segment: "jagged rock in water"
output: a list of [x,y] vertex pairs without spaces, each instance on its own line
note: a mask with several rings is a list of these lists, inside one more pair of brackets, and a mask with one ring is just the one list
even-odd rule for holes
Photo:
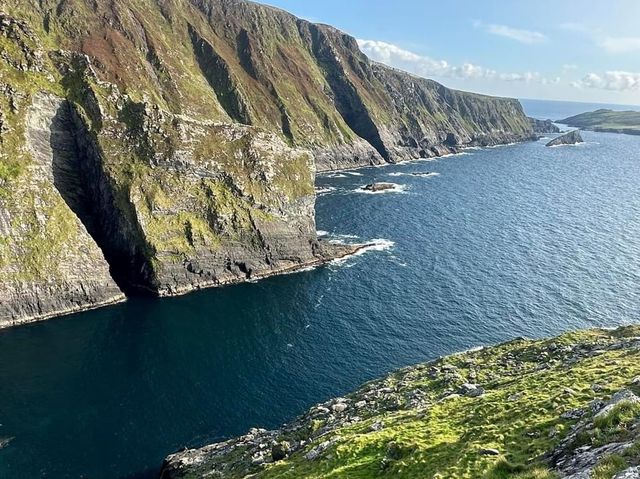
[[359,49],[355,39],[334,28],[301,20],[279,9],[240,0],[111,1],[70,0],[66,2],[5,0],[0,8],[0,40],[10,46],[0,57],[0,283],[0,327],[123,300],[123,294],[167,295],[259,277],[327,260],[331,248],[318,246],[314,221],[314,171],[386,163],[455,152],[466,146],[484,146],[536,138],[534,129],[518,101],[461,92],[370,61]]
[[550,141],[545,146],[550,147],[564,145],[571,145],[585,142],[584,141],[581,136],[579,130],[573,130],[566,133]]
[[397,185],[393,183],[377,182],[379,183],[374,183],[368,184],[362,187],[363,190],[368,191],[376,192],[381,191],[394,189]]

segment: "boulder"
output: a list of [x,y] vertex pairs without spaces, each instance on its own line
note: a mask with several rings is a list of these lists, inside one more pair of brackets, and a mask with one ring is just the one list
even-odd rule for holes
[[459,392],[462,395],[469,397],[478,397],[484,394],[485,392],[484,388],[476,384],[466,383],[460,387]]

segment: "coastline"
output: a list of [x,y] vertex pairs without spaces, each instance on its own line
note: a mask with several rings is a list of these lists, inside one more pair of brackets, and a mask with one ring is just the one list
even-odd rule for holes
[[[336,260],[341,260],[360,253],[364,250],[375,245],[371,243],[349,245],[344,244],[332,246],[336,254],[321,255],[312,260],[254,273],[249,277],[231,277],[220,280],[213,280],[195,285],[191,284],[175,287],[170,291],[163,290],[154,296],[160,298],[180,296],[204,289],[229,286],[250,282],[254,282],[274,276],[295,273],[308,268],[316,268]],[[365,168],[379,168],[388,166],[408,164],[463,154],[470,150],[515,145],[538,140],[541,136],[535,133],[530,137],[518,139],[510,138],[505,143],[497,142],[487,145],[468,144],[457,147],[447,147],[430,150],[431,156],[410,159],[399,162],[386,162],[379,164],[358,165],[317,171],[318,175],[357,170]],[[42,315],[26,317],[6,324],[0,324],[0,330],[26,325],[42,321],[84,312],[125,302],[128,298],[123,294],[102,302],[74,307]]]
[[85,305],[80,305],[55,312],[42,315],[24,317],[7,323],[0,323],[0,331],[43,321],[75,314],[97,309],[114,305],[126,302],[128,298],[123,293],[106,300],[94,303],[88,303]]
[[[215,476],[233,479],[245,477],[318,477],[319,473],[331,476],[346,469],[364,476],[374,470],[384,470],[389,477],[456,477],[448,465],[464,459],[479,478],[492,471],[501,472],[506,459],[514,464],[512,472],[532,471],[531,477],[550,478],[582,473],[586,478],[610,452],[623,452],[637,441],[640,430],[630,424],[619,441],[615,435],[605,439],[599,448],[578,448],[585,434],[598,438],[598,418],[622,401],[640,402],[640,379],[637,359],[640,349],[640,325],[627,325],[612,329],[604,328],[570,330],[559,335],[533,339],[518,337],[500,343],[469,349],[394,370],[382,377],[366,382],[347,394],[318,403],[279,428],[270,430],[254,427],[241,436],[194,448],[186,448],[165,457],[160,474],[161,479],[180,479]],[[456,448],[442,449],[456,439]],[[636,460],[630,459],[626,467],[635,467]],[[428,436],[420,436],[416,431],[430,431]]]
[[337,168],[319,169],[316,171],[316,175],[323,175],[340,172],[353,171],[365,168],[382,168],[390,166],[409,164],[416,162],[432,160],[463,154],[469,151],[481,149],[489,149],[539,141],[544,135],[534,132],[531,136],[522,138],[511,138],[504,142],[497,142],[485,145],[470,143],[456,147],[448,147],[444,145],[438,145],[443,148],[436,148],[436,151],[432,150],[428,150],[429,156],[420,157],[394,162],[372,163],[357,165],[351,165]]
[[[244,283],[253,283],[270,277],[295,273],[320,267],[335,261],[344,260],[352,256],[357,256],[369,248],[374,247],[375,243],[343,244],[334,244],[321,240],[323,251],[326,249],[330,250],[312,260],[269,270],[258,272],[246,278],[237,277],[197,284],[197,286],[189,285],[175,289],[169,293],[161,293],[154,296],[158,298],[166,298],[182,296],[200,290],[226,287]],[[69,308],[44,315],[32,316],[6,323],[0,323],[0,331],[52,319],[61,318],[75,314],[123,303],[129,299],[126,295],[121,294],[100,302]]]
[[342,260],[357,255],[363,251],[375,245],[374,243],[350,244],[331,244],[327,241],[322,241],[323,247],[335,250],[335,254],[325,254],[316,257],[312,260],[299,263],[283,267],[266,270],[254,273],[247,277],[233,277],[221,280],[213,280],[209,282],[204,282],[197,285],[187,285],[176,288],[170,292],[163,292],[157,295],[157,297],[164,298],[181,296],[195,291],[235,285],[239,284],[256,282],[270,277],[295,273],[323,266],[337,260]]

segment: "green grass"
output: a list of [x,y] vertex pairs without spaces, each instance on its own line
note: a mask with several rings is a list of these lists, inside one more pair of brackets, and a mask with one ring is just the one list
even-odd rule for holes
[[612,454],[603,459],[594,469],[590,479],[612,479],[617,473],[622,471],[628,467],[628,463],[625,458],[617,454]]
[[[640,328],[634,327],[617,332],[595,331],[571,333],[549,341],[515,341],[494,347],[444,358],[426,366],[401,370],[380,381],[376,387],[396,387],[399,404],[395,411],[381,409],[363,415],[362,421],[331,430],[285,460],[257,469],[240,469],[226,477],[235,478],[251,472],[255,478],[360,479],[381,477],[412,478],[556,479],[544,462],[544,456],[558,444],[576,421],[561,418],[562,413],[573,408],[589,409],[589,404],[593,399],[611,394],[630,384],[632,378],[640,373],[640,350],[607,350],[591,357],[585,357],[574,363],[566,362],[562,348],[577,342],[604,345],[616,336],[638,336]],[[613,438],[639,417],[637,405],[623,402],[598,422],[596,429]],[[486,394],[477,398],[460,397],[439,401],[447,390],[471,376],[486,388]],[[462,379],[449,386],[440,378],[433,379],[427,372],[431,366],[441,367],[445,364],[455,366]],[[315,461],[306,460],[303,455],[327,439],[335,443]],[[418,409],[402,406],[416,389],[426,394],[426,406]],[[603,473],[621,465],[616,457],[605,460],[601,466]],[[308,434],[321,429],[323,421],[309,422]],[[480,451],[487,448],[498,449],[499,456],[483,455]],[[362,390],[348,397],[355,401],[370,388],[366,384]],[[380,430],[372,431],[372,423],[381,421],[385,426]],[[603,391],[593,392],[592,384],[602,384]],[[539,369],[542,359],[550,368]],[[518,400],[508,400],[514,394],[521,394]],[[208,469],[206,464],[198,471],[202,473]],[[216,458],[216,463],[224,463],[224,458]]]
[[572,126],[590,129],[619,129],[640,130],[640,111],[616,111],[601,109],[593,112],[584,113],[559,121]]

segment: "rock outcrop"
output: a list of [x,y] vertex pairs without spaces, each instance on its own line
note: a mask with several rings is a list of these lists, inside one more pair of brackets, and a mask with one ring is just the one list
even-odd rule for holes
[[585,142],[584,141],[581,135],[579,130],[573,130],[557,137],[548,142],[545,146],[550,147],[565,145],[571,145]]
[[374,183],[368,184],[362,187],[362,190],[375,192],[389,190],[393,189],[397,187],[397,185],[393,183],[379,182],[378,183]]
[[547,133],[560,133],[560,129],[555,125],[553,121],[549,119],[543,120],[533,118],[529,118],[531,123],[532,127],[536,133],[546,134]]
[[300,417],[278,430],[252,429],[244,436],[197,449],[188,449],[169,456],[162,467],[161,479],[203,478],[208,477],[241,478],[294,477],[299,478],[334,477],[503,477],[579,479],[593,477],[633,477],[640,464],[640,376],[640,328],[635,326],[611,330],[596,330],[570,333],[557,338],[540,341],[519,339],[492,347],[461,353],[397,371],[382,379],[368,383],[354,393],[317,404]]
[[329,26],[310,23],[274,8],[240,0],[105,1],[78,0],[29,2],[6,0],[0,8],[0,284],[0,327],[123,300],[123,294],[166,295],[263,276],[326,260],[332,248],[317,241],[314,220],[314,171],[393,162],[448,153],[469,146],[482,146],[534,139],[537,131],[516,100],[465,93],[374,63],[359,50],[355,39]]

